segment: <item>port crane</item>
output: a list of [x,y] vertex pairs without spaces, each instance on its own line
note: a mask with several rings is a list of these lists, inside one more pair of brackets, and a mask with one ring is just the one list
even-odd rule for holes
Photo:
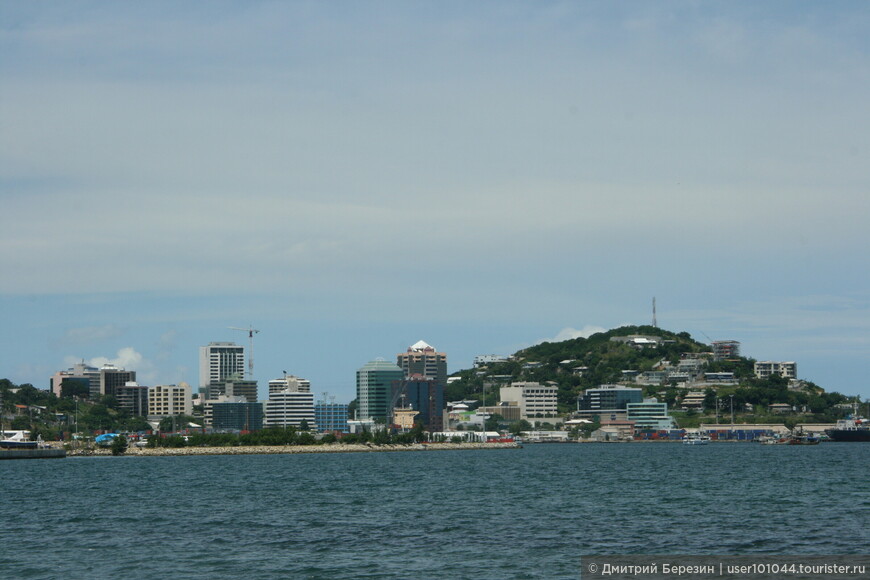
[[229,329],[234,330],[248,332],[249,337],[250,349],[248,360],[248,379],[253,381],[254,355],[254,334],[261,331],[250,326],[248,328],[234,327],[229,327]]

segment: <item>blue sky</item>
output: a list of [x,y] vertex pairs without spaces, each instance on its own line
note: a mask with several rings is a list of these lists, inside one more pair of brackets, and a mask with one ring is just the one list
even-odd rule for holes
[[829,390],[869,397],[870,311],[866,250],[870,244],[870,8],[866,3],[732,2],[264,2],[0,2],[0,315],[3,323],[0,376],[45,387],[50,375],[77,360],[114,361],[138,371],[141,384],[198,382],[198,347],[211,341],[248,339],[228,326],[256,327],[255,374],[261,385],[285,371],[310,379],[314,390],[353,399],[355,370],[376,356],[390,359],[420,338],[448,353],[451,371],[469,367],[475,354],[507,354],[544,339],[566,338],[624,324],[648,324],[655,295],[660,326],[698,338],[740,340],[745,355],[761,360],[796,360],[799,375]]

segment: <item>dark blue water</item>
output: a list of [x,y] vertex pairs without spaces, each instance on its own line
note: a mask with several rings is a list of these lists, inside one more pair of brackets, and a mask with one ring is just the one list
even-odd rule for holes
[[577,578],[581,554],[865,554],[870,543],[870,444],[830,444],[808,447],[719,444],[700,446],[665,444],[530,445],[518,450],[191,457],[129,457],[0,462],[0,571],[8,578]]

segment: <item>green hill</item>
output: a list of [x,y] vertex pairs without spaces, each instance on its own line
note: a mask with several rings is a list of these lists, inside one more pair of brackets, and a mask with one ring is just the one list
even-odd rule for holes
[[[848,399],[838,393],[827,393],[812,383],[807,382],[799,389],[789,389],[787,380],[775,375],[765,380],[754,378],[754,359],[744,357],[714,362],[710,346],[696,341],[686,332],[677,333],[650,326],[625,326],[590,336],[559,342],[545,342],[516,352],[509,361],[461,371],[452,376],[461,378],[450,383],[445,391],[447,400],[478,400],[490,405],[498,400],[498,387],[516,381],[531,381],[557,385],[560,411],[566,413],[576,408],[577,398],[588,388],[617,383],[635,386],[634,376],[649,371],[658,371],[677,366],[682,359],[697,359],[704,372],[733,372],[737,385],[678,387],[676,381],[665,381],[659,385],[643,385],[644,395],[669,403],[669,408],[676,409],[688,390],[705,392],[705,410],[712,411],[715,407],[716,397],[733,399],[735,407],[741,411],[756,406],[766,413],[768,404],[785,403],[817,415],[819,420],[831,420],[840,413],[832,408]],[[655,337],[655,341],[644,344],[629,344],[627,336]]]

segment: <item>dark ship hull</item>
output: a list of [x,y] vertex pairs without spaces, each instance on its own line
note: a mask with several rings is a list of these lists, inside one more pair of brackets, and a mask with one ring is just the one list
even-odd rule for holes
[[865,429],[830,429],[826,431],[826,433],[831,441],[844,442],[870,442],[870,429]]

